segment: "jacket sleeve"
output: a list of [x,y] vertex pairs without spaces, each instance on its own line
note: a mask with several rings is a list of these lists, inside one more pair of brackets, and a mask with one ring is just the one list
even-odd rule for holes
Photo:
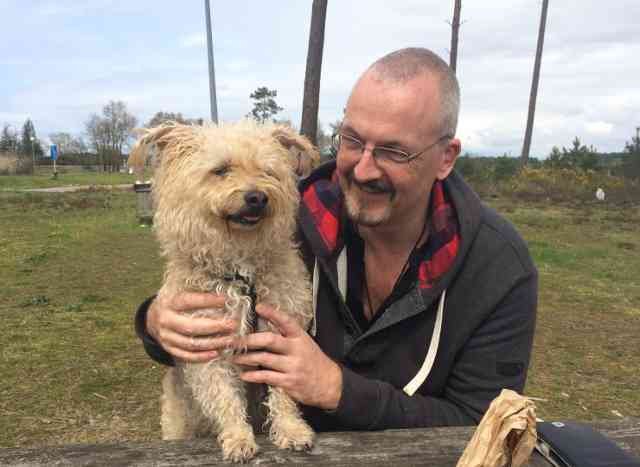
[[154,295],[143,302],[136,311],[135,320],[135,330],[137,335],[141,340],[147,354],[155,361],[164,365],[173,366],[175,365],[173,358],[147,331],[146,324],[147,313],[149,307],[156,296]]
[[497,306],[486,321],[477,328],[458,355],[449,375],[445,389],[440,397],[424,396],[417,393],[411,396],[383,381],[369,379],[343,367],[343,384],[341,400],[337,409],[329,415],[336,418],[338,424],[352,429],[371,430],[376,429],[468,425],[478,423],[491,402],[504,387],[521,393],[524,387],[530,358],[534,332],[537,300],[537,276],[535,272],[514,286]]

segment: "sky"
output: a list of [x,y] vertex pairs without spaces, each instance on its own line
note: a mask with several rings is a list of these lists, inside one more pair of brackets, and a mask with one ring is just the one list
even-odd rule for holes
[[[132,0],[0,0],[0,125],[8,124],[19,130],[27,117],[33,120],[38,136],[46,143],[49,134],[60,131],[83,136],[86,120],[111,100],[122,100],[143,125],[158,111],[179,112],[190,118],[210,118],[204,0]],[[545,158],[554,146],[569,147],[575,136],[602,152],[621,151],[640,125],[640,0],[550,0],[531,152],[533,157]],[[542,0],[463,0],[457,73],[461,88],[461,110],[458,131],[465,152],[480,155],[519,155],[522,150]],[[312,0],[211,0],[215,65],[219,118],[227,122],[243,118],[252,108],[249,95],[260,85],[277,90],[277,103],[284,109],[277,117],[300,123]],[[453,0],[328,0],[321,84],[319,118],[327,132],[330,124],[340,118],[353,83],[369,64],[390,51],[409,46],[429,47],[448,62]]]

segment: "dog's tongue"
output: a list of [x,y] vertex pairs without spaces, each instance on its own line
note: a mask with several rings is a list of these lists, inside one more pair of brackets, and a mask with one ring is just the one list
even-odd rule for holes
[[246,208],[234,214],[229,216],[229,220],[242,224],[250,225],[258,223],[264,216],[264,210],[262,209]]
[[250,225],[257,224],[262,218],[262,216],[253,214],[245,213],[247,214],[238,214],[229,217],[229,220],[241,224]]

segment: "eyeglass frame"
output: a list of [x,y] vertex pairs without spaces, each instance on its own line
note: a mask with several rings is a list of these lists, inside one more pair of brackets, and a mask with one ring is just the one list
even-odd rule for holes
[[[397,160],[390,157],[382,158],[385,160],[389,160],[394,163],[403,164],[408,163],[417,158],[446,139],[451,139],[454,137],[449,134],[445,134],[439,138],[433,143],[420,151],[410,154],[404,151],[398,149],[385,146],[375,146],[370,150],[374,159],[378,160],[376,154],[376,150],[383,150],[394,154],[398,154],[401,158]],[[336,151],[336,157],[340,149],[342,138],[344,138],[360,145],[359,151],[361,155],[365,149],[365,143],[353,136],[347,135],[340,132],[337,132],[332,135],[332,148]]]

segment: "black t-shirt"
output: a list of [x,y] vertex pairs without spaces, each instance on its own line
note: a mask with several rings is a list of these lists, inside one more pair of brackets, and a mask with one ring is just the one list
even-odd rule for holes
[[347,280],[347,305],[353,317],[358,324],[362,332],[366,332],[383,313],[386,308],[392,303],[410,291],[416,282],[420,263],[427,253],[429,240],[411,253],[407,266],[390,294],[376,311],[370,321],[365,317],[363,304],[361,299],[363,295],[364,261],[364,242],[351,221],[346,218],[343,223],[344,227],[343,236],[347,250],[348,275]]

